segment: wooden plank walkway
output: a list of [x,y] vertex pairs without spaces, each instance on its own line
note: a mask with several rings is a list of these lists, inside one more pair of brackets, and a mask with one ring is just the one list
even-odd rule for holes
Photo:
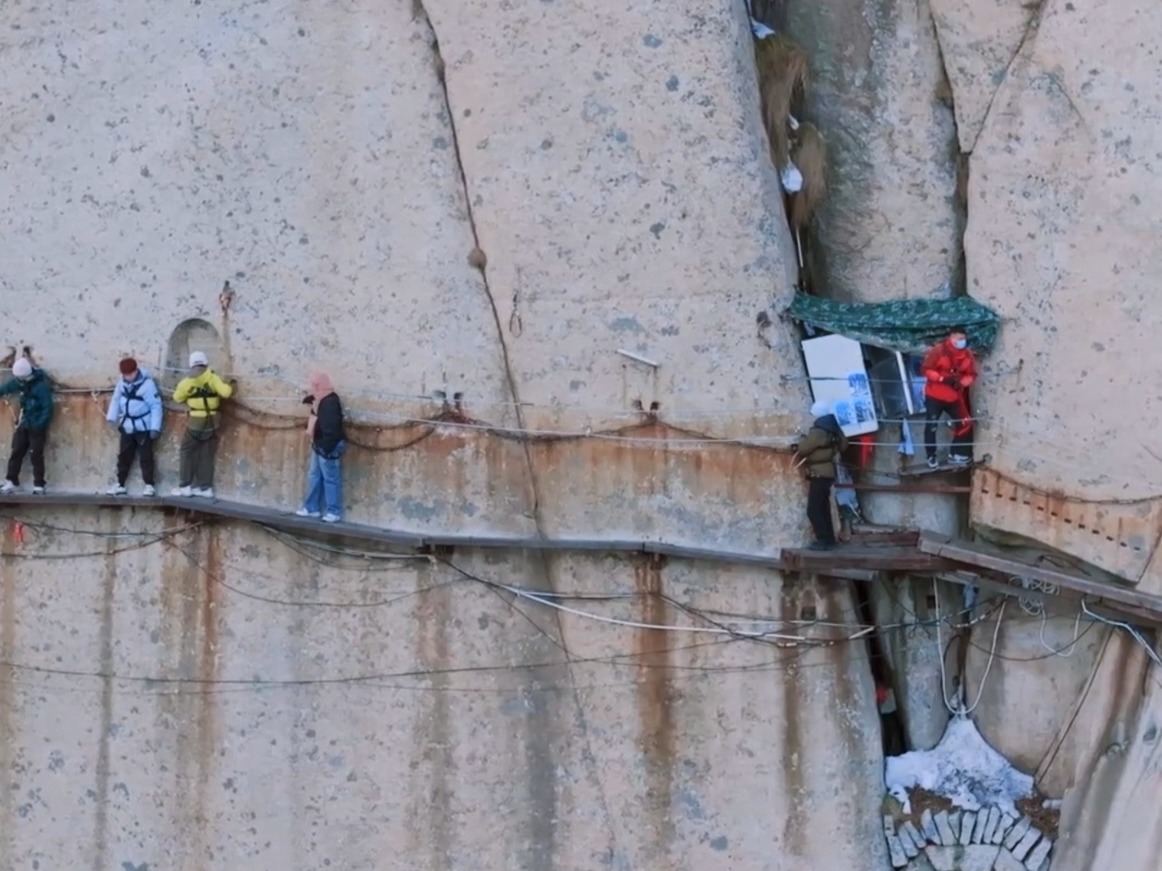
[[656,540],[555,538],[479,535],[471,533],[416,533],[344,521],[330,524],[275,509],[227,500],[176,497],[112,496],[104,494],[54,491],[41,495],[22,493],[0,495],[0,510],[22,507],[88,507],[116,510],[140,508],[189,513],[246,522],[297,535],[318,538],[341,538],[422,553],[441,548],[466,548],[654,555],[872,582],[883,572],[910,572],[930,575],[1008,595],[1037,598],[1032,592],[1005,583],[1007,577],[1035,578],[1056,585],[1066,593],[1055,598],[1072,603],[1084,601],[1100,614],[1108,614],[1146,624],[1162,626],[1162,598],[1129,587],[1029,562],[984,543],[955,540],[931,533],[861,528],[855,542],[826,551],[787,547],[774,554],[759,554],[682,545]]
[[44,507],[85,506],[107,509],[142,508],[181,511],[248,522],[296,534],[312,536],[333,536],[416,551],[425,551],[445,547],[638,554],[717,562],[778,570],[784,569],[782,554],[760,554],[686,546],[655,540],[586,539],[492,536],[469,533],[414,533],[349,522],[323,523],[317,519],[299,517],[291,512],[227,500],[168,496],[148,497],[137,495],[113,496],[105,494],[51,491],[41,495],[22,493],[0,495],[0,509],[10,506]]
[[836,570],[850,570],[872,572],[908,572],[931,573],[953,570],[958,566],[955,562],[919,551],[916,547],[903,544],[857,545],[840,545],[831,550],[819,551],[806,548],[786,549],[782,550],[782,559],[785,570],[811,573],[828,574]]

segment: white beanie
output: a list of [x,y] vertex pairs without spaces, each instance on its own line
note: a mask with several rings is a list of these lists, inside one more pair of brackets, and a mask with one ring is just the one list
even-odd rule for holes
[[832,413],[832,404],[822,400],[818,400],[813,403],[810,411],[811,415],[815,418],[823,417]]
[[16,360],[12,368],[12,373],[15,378],[22,379],[28,379],[32,374],[33,368],[31,362],[26,358],[22,357]]
[[208,366],[208,359],[205,353],[201,351],[193,351],[189,357],[189,367],[193,368],[197,366]]

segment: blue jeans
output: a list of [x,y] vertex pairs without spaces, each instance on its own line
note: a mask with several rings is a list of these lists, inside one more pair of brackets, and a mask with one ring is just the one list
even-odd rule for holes
[[341,461],[339,457],[327,459],[312,450],[308,470],[307,489],[304,504],[305,509],[312,512],[323,512],[325,502],[325,512],[342,517],[342,494]]

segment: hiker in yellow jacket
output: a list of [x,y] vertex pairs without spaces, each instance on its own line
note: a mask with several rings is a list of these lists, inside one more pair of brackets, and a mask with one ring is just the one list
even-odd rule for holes
[[207,356],[202,351],[193,351],[189,358],[190,375],[179,382],[173,396],[175,402],[185,404],[188,408],[187,424],[180,450],[180,486],[173,491],[174,495],[213,498],[213,481],[216,453],[220,402],[232,396],[234,388],[209,368]]

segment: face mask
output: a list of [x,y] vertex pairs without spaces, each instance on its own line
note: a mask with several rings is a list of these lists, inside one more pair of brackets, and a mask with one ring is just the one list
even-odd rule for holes
[[966,348],[967,342],[965,339],[960,339],[952,342],[954,349],[962,350]]

